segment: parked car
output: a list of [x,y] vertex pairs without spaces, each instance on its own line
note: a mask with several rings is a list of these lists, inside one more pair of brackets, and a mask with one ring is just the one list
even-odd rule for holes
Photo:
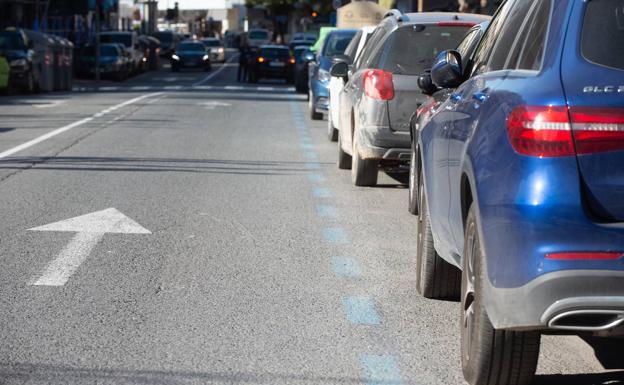
[[253,64],[250,67],[250,80],[254,83],[263,78],[276,78],[283,79],[288,83],[294,82],[294,72],[295,58],[291,54],[287,46],[271,45],[262,45],[254,58]]
[[[430,96],[417,110],[413,116],[410,125],[411,151],[409,178],[408,211],[414,215],[418,215],[418,178],[421,168],[420,161],[416,153],[419,127],[425,122],[429,120],[431,116],[438,108],[453,92],[453,88],[438,88],[431,80],[430,70],[420,75],[418,80],[418,84],[423,94]],[[490,21],[486,21],[472,27],[461,42],[456,49],[463,58],[471,58],[488,26]],[[463,73],[471,61],[467,59],[461,63]]]
[[[124,54],[124,46],[117,43],[110,43],[106,44],[101,44],[99,48],[100,52],[100,77],[112,79],[119,81],[126,79],[132,71],[132,64],[128,55]],[[96,69],[96,51],[94,46],[90,45],[83,48],[77,62],[77,72],[80,77],[94,77]]]
[[7,60],[4,56],[0,56],[0,92],[5,92],[9,91],[9,65]]
[[152,36],[159,40],[161,44],[160,54],[161,56],[170,57],[177,49],[180,42],[179,34],[169,30],[165,30],[163,31],[158,31],[153,33]]
[[225,62],[225,48],[222,42],[217,38],[205,38],[200,41],[206,46],[210,53],[211,61],[216,62]]
[[268,30],[264,29],[252,29],[247,32],[247,41],[250,47],[259,47],[263,45],[267,45],[271,43],[271,34]]
[[199,68],[205,71],[211,71],[211,62],[209,52],[206,48],[203,43],[196,41],[186,41],[181,43],[176,52],[171,57],[171,71],[176,72],[184,68]]
[[420,159],[417,282],[419,291],[428,298],[461,297],[461,361],[468,384],[529,385],[538,363],[540,334],[624,335],[624,168],[624,110],[621,97],[624,66],[621,1],[519,0],[505,2],[494,17],[472,57],[463,57],[456,51],[441,52],[430,74],[436,86],[453,91],[420,126],[417,153]]
[[343,54],[350,41],[358,31],[354,29],[336,29],[327,33],[321,44],[314,61],[310,61],[308,65],[309,113],[312,120],[321,120],[325,114],[329,109],[329,92],[328,88],[331,77],[329,72],[332,63],[331,58],[336,55]]
[[161,44],[159,40],[152,36],[144,35],[140,35],[138,40],[142,50],[144,54],[143,60],[145,63],[145,68],[149,70],[155,70],[159,69],[159,64],[160,48]]
[[[331,77],[329,88],[329,102],[328,125],[328,136],[329,140],[334,142],[338,140],[338,129],[336,126],[340,120],[339,109],[340,105],[339,100],[339,95],[343,88],[348,77],[343,78],[335,77]],[[333,62],[342,61],[349,65],[353,63],[361,52],[368,39],[375,29],[374,25],[360,28],[347,47],[343,55],[338,55],[331,59]]]
[[421,93],[417,83],[418,76],[430,67],[437,52],[456,47],[471,26],[489,19],[489,16],[455,13],[421,13],[403,14],[395,10],[386,16],[370,38],[364,50],[355,63],[350,77],[347,63],[338,63],[332,67],[332,74],[338,77],[349,77],[340,95],[339,146],[338,168],[352,170],[352,182],[358,186],[373,186],[377,184],[379,168],[393,174],[402,182],[408,182],[408,166],[411,155],[409,128],[410,118],[418,105],[426,101],[427,97]]
[[309,46],[296,46],[293,50],[293,54],[295,58],[295,67],[294,71],[295,77],[295,88],[298,93],[308,94],[308,69],[309,63],[315,59],[315,54],[311,51]]
[[22,30],[11,30],[9,31],[0,31],[0,55],[4,56],[9,63],[10,71],[9,81],[12,88],[19,89],[30,93],[34,92],[38,89],[39,81],[38,81],[40,74],[38,70],[40,67],[39,63],[43,61],[43,57],[35,52],[33,43]]
[[123,44],[130,55],[132,66],[132,72],[134,73],[144,71],[146,68],[145,63],[143,60],[145,55],[141,49],[136,32],[122,31],[117,31],[115,32],[101,32],[99,37],[102,44],[111,43],[118,43]]
[[289,43],[289,45],[294,42],[296,41],[307,42],[313,44],[315,43],[318,37],[313,33],[305,32],[298,32],[293,34]]

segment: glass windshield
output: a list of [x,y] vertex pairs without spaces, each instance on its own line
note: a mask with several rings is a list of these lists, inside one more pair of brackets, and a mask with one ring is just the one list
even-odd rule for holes
[[346,48],[351,41],[355,33],[351,34],[331,34],[327,37],[327,41],[324,49],[323,56],[327,57],[331,57],[339,54],[343,54]]
[[274,49],[263,49],[261,52],[261,56],[262,56],[269,59],[275,59],[279,58],[281,59],[290,57],[290,52],[286,49],[280,49],[276,48]]
[[203,44],[208,47],[217,47],[221,45],[219,41],[217,40],[202,40]]
[[171,42],[173,39],[173,34],[169,32],[157,32],[152,35],[162,42],[167,43]]
[[206,51],[205,50],[205,47],[201,44],[197,43],[182,43],[179,48],[180,51],[202,52]]
[[24,43],[20,34],[12,32],[0,32],[0,49],[21,50],[25,48]]
[[456,47],[466,34],[469,27],[460,26],[410,25],[401,28],[391,35],[385,45],[384,52],[382,56],[380,68],[396,74],[417,75],[430,68],[434,59],[439,52]]
[[[119,53],[116,46],[104,45],[100,47],[100,56],[117,56]],[[86,56],[91,57],[95,56],[95,47],[93,46],[86,46],[83,51],[82,56]]]
[[252,39],[264,40],[268,39],[268,32],[266,31],[253,31],[249,32],[249,38]]
[[100,42],[103,43],[119,43],[123,44],[127,47],[131,47],[132,45],[132,35],[130,34],[102,34],[100,37]]
[[597,64],[618,69],[624,69],[624,0],[594,0],[588,3],[583,26],[582,39],[582,54],[588,60]]

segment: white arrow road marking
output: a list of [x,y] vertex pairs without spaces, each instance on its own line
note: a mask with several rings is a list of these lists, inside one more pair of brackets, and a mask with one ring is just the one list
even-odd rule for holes
[[29,285],[41,286],[63,286],[76,271],[103,237],[107,233],[130,234],[150,234],[152,233],[114,208],[104,210],[30,229],[32,231],[76,232],[77,233],[70,242],[46,268],[41,276]]

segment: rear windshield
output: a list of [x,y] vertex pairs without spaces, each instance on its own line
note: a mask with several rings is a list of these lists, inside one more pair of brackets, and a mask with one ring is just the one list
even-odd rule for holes
[[152,35],[162,42],[168,43],[172,41],[173,39],[173,33],[169,32],[157,32]]
[[624,0],[592,0],[588,2],[583,25],[582,40],[581,46],[583,56],[588,60],[597,64],[605,66],[624,70]]
[[250,32],[249,33],[249,38],[252,39],[257,39],[264,40],[268,39],[268,32],[266,31],[252,31]]
[[182,43],[179,48],[180,51],[205,51],[205,48],[203,44],[197,43]]
[[288,49],[283,49],[270,48],[266,49],[262,49],[261,53],[261,57],[262,56],[269,59],[284,58],[288,58],[290,57],[290,53]]
[[[103,45],[105,46],[100,46],[100,56],[116,56],[118,55],[118,51],[116,47],[108,45]],[[94,46],[88,46],[84,48],[83,52],[83,56],[94,56],[95,54],[95,50]]]
[[323,56],[327,57],[331,57],[336,55],[343,54],[347,46],[348,46],[355,34],[355,32],[351,34],[330,34],[326,37],[327,41],[326,41],[324,49]]
[[380,68],[396,74],[413,75],[418,75],[430,68],[434,59],[438,53],[444,50],[455,48],[463,38],[470,27],[458,26],[414,25],[410,25],[399,29],[392,34],[386,43],[380,63]]
[[11,32],[0,32],[0,49],[17,50],[23,50],[25,47],[21,36],[19,33]]
[[132,45],[132,35],[130,34],[102,34],[100,37],[100,42],[103,43],[119,43],[123,44],[127,47],[131,47]]
[[221,45],[219,40],[202,40],[203,44],[208,47],[217,47]]

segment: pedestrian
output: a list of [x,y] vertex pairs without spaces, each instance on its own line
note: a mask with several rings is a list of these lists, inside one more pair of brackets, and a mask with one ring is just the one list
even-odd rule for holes
[[245,82],[247,78],[248,74],[248,62],[249,48],[247,42],[242,39],[239,45],[239,62],[238,73],[237,78],[238,82]]

